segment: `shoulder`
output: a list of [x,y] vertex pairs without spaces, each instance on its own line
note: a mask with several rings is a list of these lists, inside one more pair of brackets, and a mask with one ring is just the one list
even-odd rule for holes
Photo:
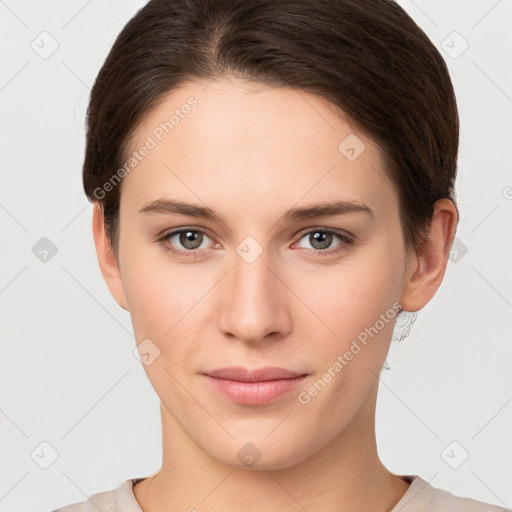
[[143,512],[136,500],[133,491],[133,484],[140,479],[129,479],[124,481],[116,489],[96,493],[92,495],[85,501],[77,502],[57,509],[51,512],[98,512],[98,510],[102,512]]
[[417,475],[408,475],[403,478],[412,483],[407,491],[391,512],[512,512],[510,509],[486,503],[466,497],[460,497],[446,490],[435,487]]

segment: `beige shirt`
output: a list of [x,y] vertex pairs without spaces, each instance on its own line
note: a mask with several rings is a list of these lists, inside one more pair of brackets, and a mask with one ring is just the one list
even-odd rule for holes
[[[400,475],[403,479],[411,484],[407,491],[390,512],[512,512],[512,510],[492,505],[468,498],[456,496],[445,490],[434,487],[417,475]],[[91,496],[88,501],[72,504],[51,512],[143,512],[135,497],[132,489],[133,485],[144,478],[134,478],[125,481],[114,490],[97,493]]]

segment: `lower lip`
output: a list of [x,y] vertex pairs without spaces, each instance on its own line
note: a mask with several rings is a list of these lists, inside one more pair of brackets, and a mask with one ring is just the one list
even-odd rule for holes
[[206,376],[211,385],[218,391],[235,403],[246,405],[263,405],[275,401],[281,396],[293,390],[304,381],[306,375],[294,378],[255,382],[244,382],[212,377],[207,375]]

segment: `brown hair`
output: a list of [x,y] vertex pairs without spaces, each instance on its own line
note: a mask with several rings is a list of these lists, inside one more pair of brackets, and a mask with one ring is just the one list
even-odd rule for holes
[[98,203],[104,214],[106,231],[114,252],[118,258],[119,212],[121,186],[103,187],[125,163],[131,138],[142,119],[166,96],[189,80],[209,80],[222,76],[231,76],[278,87],[291,87],[322,96],[347,115],[348,119],[380,147],[387,172],[398,191],[402,229],[406,246],[417,248],[424,237],[432,216],[435,200],[448,197],[455,203],[454,194],[459,136],[459,121],[455,95],[447,67],[440,53],[422,30],[397,3],[387,0],[150,0],[125,26],[116,39],[94,83],[87,113],[87,134],[83,178],[84,190],[89,200]]

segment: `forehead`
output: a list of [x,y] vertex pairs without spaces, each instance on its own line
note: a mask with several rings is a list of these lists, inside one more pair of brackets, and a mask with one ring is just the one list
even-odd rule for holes
[[137,201],[137,205],[170,194],[188,200],[218,203],[220,197],[240,204],[254,201],[254,205],[271,194],[275,202],[283,201],[285,207],[289,202],[322,200],[343,198],[374,202],[392,201],[397,198],[384,171],[380,150],[373,141],[355,129],[351,121],[326,99],[297,89],[272,87],[257,83],[231,79],[218,79],[210,83],[187,82],[178,89],[165,96],[137,127],[129,152],[138,151],[144,146],[151,147],[126,176],[123,186],[130,201]]

